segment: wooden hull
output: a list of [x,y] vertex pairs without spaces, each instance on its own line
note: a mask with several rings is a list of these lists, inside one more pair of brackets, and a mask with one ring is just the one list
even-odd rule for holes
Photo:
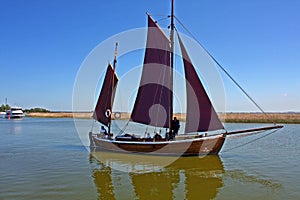
[[225,138],[222,134],[218,135],[199,138],[183,139],[171,141],[118,141],[118,140],[102,138],[91,133],[89,134],[91,151],[111,151],[123,153],[138,153],[154,155],[171,156],[194,156],[212,154],[218,154],[224,144]]

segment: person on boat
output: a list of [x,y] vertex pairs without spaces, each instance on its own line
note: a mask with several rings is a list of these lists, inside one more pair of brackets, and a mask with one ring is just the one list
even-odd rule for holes
[[101,126],[100,134],[101,133],[107,135],[108,135],[107,130],[103,127],[105,126]]
[[156,133],[155,134],[153,138],[156,140],[162,140],[162,136],[160,134]]
[[151,137],[150,133],[147,133],[146,138],[148,139],[152,138]]
[[180,127],[179,121],[175,116],[174,119],[172,121],[172,129],[173,137],[175,137],[178,133],[178,131]]

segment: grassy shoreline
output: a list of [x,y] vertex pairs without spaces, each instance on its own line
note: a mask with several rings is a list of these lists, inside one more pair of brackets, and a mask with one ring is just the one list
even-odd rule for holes
[[260,113],[227,113],[224,118],[222,118],[224,122],[241,123],[272,123],[277,122],[275,123],[295,124],[300,124],[300,113],[267,113],[267,115]]
[[[236,123],[272,123],[274,122],[279,123],[300,124],[300,113],[267,113],[267,115],[260,113],[228,113],[224,114],[220,114],[220,116],[221,120],[225,122]],[[92,117],[92,112],[52,112],[44,113],[32,112],[30,113],[26,113],[27,118],[28,117],[43,118],[70,118],[91,119]],[[113,119],[115,116],[119,118],[124,120],[129,119],[130,115],[129,113],[121,113],[120,117],[117,115],[113,115]],[[174,114],[179,120],[184,121],[185,117],[185,114]]]

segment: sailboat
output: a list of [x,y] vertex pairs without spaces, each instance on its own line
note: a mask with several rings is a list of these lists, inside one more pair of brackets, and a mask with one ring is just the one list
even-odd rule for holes
[[[143,67],[138,91],[129,122],[138,123],[153,127],[157,127],[167,130],[163,136],[160,131],[151,137],[143,133],[138,136],[124,130],[115,136],[111,133],[112,115],[112,110],[118,79],[116,72],[117,54],[117,43],[113,64],[108,64],[104,80],[94,112],[93,118],[108,128],[102,133],[95,133],[91,130],[89,133],[90,146],[92,151],[110,151],[133,154],[138,153],[156,155],[179,156],[195,156],[205,154],[218,154],[221,150],[227,136],[229,135],[265,131],[263,130],[279,129],[284,126],[275,124],[271,126],[233,131],[227,131],[224,127],[198,75],[181,38],[179,34],[175,35],[174,14],[174,0],[171,0],[171,12],[170,34],[169,38],[147,12],[148,21],[147,38]],[[181,51],[185,78],[187,104],[185,129],[183,134],[177,135],[178,123],[174,123],[173,102],[174,44],[174,38],[177,36]],[[217,62],[212,56],[211,58]]]

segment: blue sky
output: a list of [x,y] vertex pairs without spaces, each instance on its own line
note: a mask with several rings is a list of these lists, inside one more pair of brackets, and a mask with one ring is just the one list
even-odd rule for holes
[[[77,72],[85,58],[97,45],[111,36],[130,29],[144,27],[146,23],[146,10],[154,15],[168,15],[170,9],[169,0],[156,0],[102,1],[91,0],[87,1],[79,0],[0,0],[0,72],[1,76],[0,97],[0,104],[5,103],[6,96],[10,105],[19,105],[25,108],[42,107],[52,110],[71,110],[73,86]],[[194,1],[175,0],[175,7],[176,15],[197,38],[266,111],[300,111],[300,38],[299,14],[300,1],[296,0],[253,0],[249,1],[231,0],[208,0]],[[246,110],[243,105],[239,105],[240,101],[229,97],[228,100],[231,104],[232,110],[239,111]],[[167,25],[165,20],[160,25]]]

